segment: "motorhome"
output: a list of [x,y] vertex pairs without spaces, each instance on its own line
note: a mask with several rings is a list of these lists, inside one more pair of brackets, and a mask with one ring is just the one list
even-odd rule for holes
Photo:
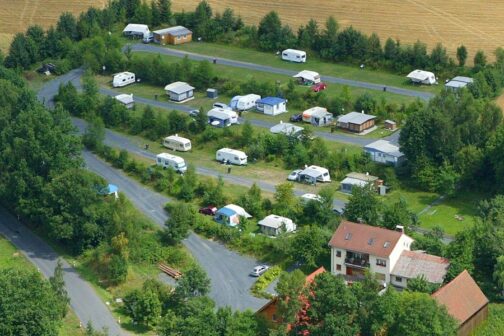
[[283,60],[300,63],[305,63],[307,59],[306,56],[306,52],[304,51],[292,49],[287,49],[283,51],[282,52],[282,60]]
[[181,151],[183,152],[190,151],[192,147],[191,145],[191,141],[189,139],[178,136],[178,134],[175,134],[164,138],[163,142],[163,146],[170,149],[177,151]]
[[172,155],[168,153],[161,153],[156,156],[156,164],[164,168],[168,168],[170,167],[179,173],[185,173],[187,170],[187,166],[184,159],[178,156]]
[[135,83],[135,74],[130,72],[122,72],[114,75],[113,80],[113,87],[123,87],[130,84]]
[[243,152],[241,151],[228,148],[221,148],[223,149],[219,149],[216,153],[216,160],[223,163],[238,165],[246,165],[247,163],[247,155]]
[[234,110],[239,111],[243,111],[251,109],[255,107],[256,106],[256,102],[261,99],[261,95],[251,94],[247,94],[249,95],[241,96],[236,96],[231,99],[229,106]]

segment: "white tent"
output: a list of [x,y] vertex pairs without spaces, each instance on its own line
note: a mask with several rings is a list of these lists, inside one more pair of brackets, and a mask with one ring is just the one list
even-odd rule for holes
[[315,84],[320,82],[320,77],[319,73],[312,71],[306,70],[304,70],[293,76],[293,78],[297,78],[300,82],[305,83],[310,83]]
[[407,75],[407,78],[411,79],[413,83],[418,83],[431,85],[437,83],[434,73],[428,71],[420,70],[419,71],[418,69],[411,72]]
[[237,205],[233,204],[229,204],[224,207],[232,210],[235,212],[240,216],[247,218],[252,218],[252,215],[251,215],[245,211],[245,209]]

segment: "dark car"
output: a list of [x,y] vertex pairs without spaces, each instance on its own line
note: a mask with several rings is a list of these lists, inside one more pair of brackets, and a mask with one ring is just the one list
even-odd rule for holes
[[302,114],[295,114],[291,116],[290,119],[291,122],[301,122],[302,120]]
[[217,210],[216,206],[210,205],[209,206],[203,207],[199,209],[199,213],[202,214],[212,216],[216,214]]
[[327,87],[327,85],[325,83],[321,82],[316,84],[315,83],[312,87],[312,90],[315,92],[319,92],[326,89]]

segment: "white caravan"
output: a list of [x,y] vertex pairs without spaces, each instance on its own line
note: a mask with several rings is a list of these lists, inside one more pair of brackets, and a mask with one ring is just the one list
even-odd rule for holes
[[130,84],[135,83],[135,74],[130,72],[122,72],[114,75],[113,80],[113,87],[123,87]]
[[306,52],[304,51],[292,49],[287,49],[283,51],[282,52],[282,60],[283,60],[300,63],[305,63],[307,58],[306,57]]
[[181,173],[185,173],[187,170],[187,166],[184,159],[178,156],[172,155],[168,153],[161,153],[156,156],[156,164],[161,167],[166,168],[170,167],[174,169],[176,172]]
[[261,99],[261,95],[251,94],[247,94],[249,95],[241,96],[236,96],[231,99],[229,106],[234,110],[239,111],[243,111],[248,110],[255,107],[256,106],[256,102]]
[[221,148],[223,149],[219,149],[216,153],[216,160],[220,162],[225,163],[237,165],[246,165],[247,163],[247,155],[243,152],[241,151],[228,148]]
[[170,149],[177,151],[181,151],[183,152],[190,151],[192,147],[191,145],[191,141],[189,139],[178,136],[178,134],[175,134],[164,138],[163,142],[163,146]]

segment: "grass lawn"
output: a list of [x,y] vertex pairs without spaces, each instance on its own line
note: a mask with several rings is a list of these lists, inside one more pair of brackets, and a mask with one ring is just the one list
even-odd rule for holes
[[489,305],[489,315],[486,321],[481,324],[474,333],[474,336],[504,336],[504,304],[498,304],[494,303]]
[[413,85],[405,77],[382,71],[367,69],[361,69],[356,65],[347,65],[327,62],[310,55],[306,56],[308,60],[306,64],[300,64],[282,61],[280,56],[270,53],[261,52],[251,49],[215,43],[196,42],[174,46],[167,46],[168,48],[201,54],[253,63],[292,70],[302,70],[307,69],[319,72],[322,75],[338,77],[360,81],[382,84],[421,91],[436,93],[440,91],[442,86],[421,86]]

